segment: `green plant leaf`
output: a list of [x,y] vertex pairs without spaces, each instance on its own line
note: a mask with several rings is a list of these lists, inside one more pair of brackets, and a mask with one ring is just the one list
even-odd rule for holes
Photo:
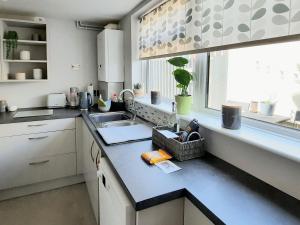
[[178,83],[176,86],[178,88],[184,88],[184,85]]
[[183,69],[176,69],[173,73],[174,76],[176,81],[180,84],[184,86],[188,86],[190,82],[192,79],[192,75],[187,71]]
[[188,60],[186,58],[180,57],[175,57],[168,60],[168,62],[172,65],[178,67],[184,67],[187,63],[188,65]]

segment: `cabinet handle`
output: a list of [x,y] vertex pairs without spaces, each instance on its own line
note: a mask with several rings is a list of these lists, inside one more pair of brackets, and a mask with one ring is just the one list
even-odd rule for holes
[[43,160],[45,161],[33,162],[29,163],[29,165],[38,165],[47,163],[51,160]]
[[46,126],[48,124],[32,124],[28,125],[28,127],[37,127]]
[[94,143],[96,141],[93,140],[90,150],[90,152],[91,158],[93,162],[95,161],[93,156],[93,152],[92,154]]
[[43,136],[41,137],[35,137],[27,138],[30,140],[40,140],[48,138],[48,136]]
[[100,169],[98,167],[99,161],[98,156],[99,158],[100,152],[100,150],[98,150],[95,162],[97,170]]

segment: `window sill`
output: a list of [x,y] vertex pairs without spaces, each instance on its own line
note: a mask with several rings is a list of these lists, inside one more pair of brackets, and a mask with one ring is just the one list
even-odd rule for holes
[[[237,130],[232,130],[226,129],[221,126],[221,121],[220,116],[214,115],[207,113],[202,113],[194,112],[190,114],[185,116],[180,115],[180,119],[185,121],[189,121],[196,118],[203,127],[208,129],[230,137],[257,147],[264,149],[270,152],[300,163],[300,139],[292,138],[288,136],[282,135],[266,130],[259,128],[254,127],[243,123],[241,129]],[[136,101],[151,107],[155,108],[164,112],[171,113],[172,105],[170,101],[164,101],[159,105],[152,105],[149,97],[144,97],[142,98],[137,98]]]
[[295,139],[288,136],[280,135],[267,130],[265,130],[248,125],[242,123],[241,129],[237,130],[232,130],[226,129],[221,126],[221,119],[219,116],[211,115],[207,113],[191,113],[190,115],[184,116],[180,116],[181,119],[190,121],[191,119],[196,118],[202,126],[208,129],[222,134],[238,140],[258,147],[266,150],[273,153],[289,159],[300,163],[300,140]]

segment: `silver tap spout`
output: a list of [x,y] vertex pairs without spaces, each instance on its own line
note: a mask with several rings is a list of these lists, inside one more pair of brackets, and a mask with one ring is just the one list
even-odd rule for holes
[[135,107],[135,97],[134,92],[130,89],[125,89],[121,91],[118,98],[120,102],[124,102],[123,95],[123,94],[127,92],[131,94],[132,96],[132,109],[133,113],[132,111],[133,116],[132,120],[135,120],[136,119],[136,115],[137,113]]

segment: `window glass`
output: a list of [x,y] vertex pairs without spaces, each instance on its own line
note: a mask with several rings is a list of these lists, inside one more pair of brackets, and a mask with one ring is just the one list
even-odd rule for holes
[[[171,100],[174,100],[175,96],[180,93],[180,89],[176,88],[176,82],[172,73],[174,71],[175,67],[169,64],[167,61],[170,58],[160,58],[158,59],[151,59],[143,62],[143,70],[146,74],[144,82],[145,83],[148,94],[152,91],[160,91],[161,95],[162,96]],[[187,70],[194,73],[195,71],[195,66],[197,58],[196,55],[186,55],[182,57],[188,58],[189,63],[186,67]],[[192,81],[189,87],[189,94],[193,95],[193,86]]]
[[294,41],[292,42],[280,43],[251,47],[212,52],[210,55],[208,97],[208,108],[220,110],[222,104],[227,103],[232,103],[241,105],[243,110],[243,115],[250,118],[264,121],[294,128],[300,128],[300,58],[299,54],[300,50],[300,41]]

